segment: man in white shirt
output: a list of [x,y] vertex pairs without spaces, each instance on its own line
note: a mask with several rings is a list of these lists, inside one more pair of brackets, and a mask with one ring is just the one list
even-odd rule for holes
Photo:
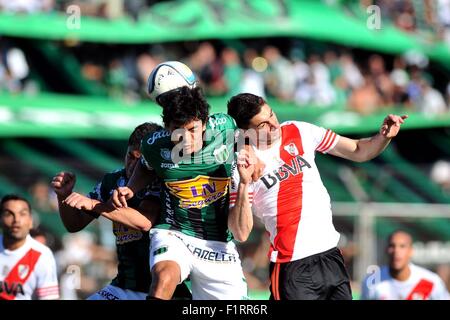
[[388,261],[388,265],[381,268],[379,273],[370,275],[363,280],[361,299],[368,300],[449,300],[449,294],[442,279],[436,274],[428,270],[411,263],[411,259],[413,254],[413,241],[411,235],[404,231],[398,230],[393,233],[389,236],[387,249]]
[[230,214],[234,214],[245,222],[249,233],[252,225],[252,212],[262,220],[269,234],[271,245],[270,255],[271,298],[277,300],[314,300],[319,299],[348,300],[352,298],[349,278],[342,255],[337,247],[340,235],[334,228],[329,194],[322,182],[315,160],[316,152],[326,153],[343,158],[360,162],[367,161],[379,155],[396,135],[407,116],[387,115],[380,127],[379,133],[370,138],[355,140],[340,136],[333,132],[306,122],[288,121],[280,124],[274,112],[262,98],[251,94],[245,93],[233,97],[228,104],[228,112],[236,121],[238,127],[244,130],[254,148],[257,157],[266,164],[263,175],[256,183],[251,183],[251,166],[247,171],[241,164],[234,171],[230,194]]
[[33,223],[30,204],[26,199],[15,195],[5,195],[0,202],[0,226],[3,233],[0,237],[0,300],[28,300],[35,299],[40,300],[59,299],[59,291],[55,259],[50,249],[32,238],[29,233]]

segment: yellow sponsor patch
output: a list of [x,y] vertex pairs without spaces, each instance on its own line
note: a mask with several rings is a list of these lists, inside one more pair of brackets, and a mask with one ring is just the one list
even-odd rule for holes
[[231,179],[227,177],[222,178],[199,175],[196,178],[182,181],[165,182],[171,194],[180,199],[180,203],[179,206],[183,208],[198,208],[200,209],[207,206],[221,198],[227,194],[229,184]]
[[113,222],[113,232],[116,237],[116,244],[123,244],[139,240],[141,239],[143,235],[141,231],[135,230],[127,227],[119,223],[115,222]]

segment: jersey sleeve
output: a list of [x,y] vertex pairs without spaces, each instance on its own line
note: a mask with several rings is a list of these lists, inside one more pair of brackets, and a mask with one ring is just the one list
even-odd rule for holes
[[87,197],[91,198],[89,199],[97,200],[103,202],[105,201],[102,198],[101,190],[103,181],[102,181],[98,183],[97,184],[88,194]]
[[304,122],[300,122],[301,126],[306,130],[308,135],[312,141],[312,145],[315,151],[325,154],[332,150],[335,147],[339,140],[340,136],[331,130],[308,123]]
[[[232,167],[232,173],[230,187],[230,197],[229,208],[233,208],[235,206],[236,202],[239,183],[240,179],[236,161],[234,161]],[[248,195],[250,203],[250,207],[251,206],[253,205],[253,201],[254,189],[253,183],[250,183],[248,190]]]
[[50,300],[59,299],[59,290],[57,274],[56,263],[53,255],[50,250],[42,252],[42,255],[36,267],[37,277],[36,295],[38,300]]

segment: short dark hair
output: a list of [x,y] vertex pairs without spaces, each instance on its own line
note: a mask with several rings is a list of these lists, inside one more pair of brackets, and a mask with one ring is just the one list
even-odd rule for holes
[[19,200],[20,201],[24,201],[27,205],[29,209],[30,213],[31,211],[31,206],[29,201],[25,198],[21,196],[14,194],[8,194],[4,196],[3,196],[0,203],[0,208],[1,212],[3,212],[4,204],[9,201]]
[[411,246],[413,243],[413,239],[412,235],[408,232],[402,229],[396,229],[388,235],[387,244],[389,245],[393,237],[397,234],[401,233],[405,234],[410,237],[411,242]]
[[155,123],[151,122],[146,122],[137,126],[132,133],[129,138],[128,142],[128,146],[135,146],[139,147],[142,139],[148,134],[163,129],[161,126]]
[[176,125],[183,125],[193,120],[200,120],[205,124],[209,116],[209,112],[210,106],[206,100],[200,87],[190,88],[185,86],[180,88],[167,92],[161,100],[160,98],[160,103],[163,109],[162,117],[165,126],[168,127],[172,122]]
[[237,126],[242,129],[247,129],[251,119],[260,112],[262,107],[267,102],[261,97],[253,94],[247,93],[244,93],[233,96],[228,102],[227,105],[228,110],[228,114],[235,119]]

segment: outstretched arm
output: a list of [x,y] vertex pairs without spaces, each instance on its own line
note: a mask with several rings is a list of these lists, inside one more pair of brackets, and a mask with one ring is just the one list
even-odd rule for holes
[[341,137],[334,148],[328,153],[336,156],[358,162],[363,162],[368,161],[376,157],[383,152],[390,142],[398,133],[401,126],[408,117],[407,115],[399,116],[390,114],[386,117],[383,122],[378,133],[372,137],[363,139],[356,140],[344,137]]
[[100,201],[92,199],[74,192],[63,201],[70,207],[76,209],[95,213],[96,215],[100,215],[110,220],[124,225],[130,228],[146,232],[156,223],[159,215],[159,202],[147,199],[142,201],[138,210],[129,207],[116,209],[110,202],[104,203]]

